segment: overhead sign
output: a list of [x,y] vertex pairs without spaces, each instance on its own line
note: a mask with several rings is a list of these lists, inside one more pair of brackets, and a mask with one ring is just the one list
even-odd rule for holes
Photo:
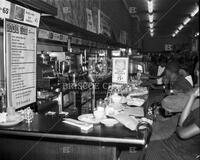
[[68,35],[61,34],[59,33],[53,32],[46,30],[42,29],[38,29],[38,38],[44,39],[57,41],[64,42],[68,42]]
[[5,18],[21,22],[27,24],[32,25],[38,27],[39,27],[40,19],[40,13],[34,11],[26,8],[19,5],[14,4],[9,2],[5,0],[1,0],[0,3],[0,18],[3,19]]
[[100,10],[98,10],[98,33],[101,34],[105,35],[109,37],[111,37],[111,19],[104,13]]
[[132,14],[136,14],[137,12],[136,7],[129,7],[129,13]]
[[121,30],[120,33],[120,43],[125,44],[127,43],[127,32],[123,30]]
[[86,29],[89,31],[94,32],[94,28],[93,19],[92,10],[91,10],[87,8],[86,8],[87,22]]
[[39,27],[40,18],[40,14],[36,12],[31,10],[18,5],[15,5],[14,8],[14,13],[15,14],[11,15],[11,19],[24,23],[35,26]]
[[165,51],[172,51],[173,49],[173,45],[171,44],[165,44]]
[[7,102],[9,107],[13,107],[16,109],[30,104],[36,102],[36,48],[37,32],[35,27],[32,27],[5,20],[4,24],[4,28],[5,42],[4,42],[6,61],[7,83]]
[[127,84],[128,82],[128,67],[129,59],[124,57],[114,57],[116,58],[112,58],[112,63],[113,61],[112,66],[113,64],[112,71],[112,83]]
[[11,3],[5,0],[1,0],[0,3],[0,17],[1,19],[8,18],[10,17]]

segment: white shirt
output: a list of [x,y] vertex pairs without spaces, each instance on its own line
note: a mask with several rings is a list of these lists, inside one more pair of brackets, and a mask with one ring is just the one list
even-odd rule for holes
[[[164,72],[165,68],[165,67],[158,66],[158,69],[157,76],[159,76]],[[164,79],[162,77],[157,79],[157,84],[160,85],[164,82],[162,80]]]
[[184,78],[193,86],[193,82],[192,77],[193,76],[189,75]]

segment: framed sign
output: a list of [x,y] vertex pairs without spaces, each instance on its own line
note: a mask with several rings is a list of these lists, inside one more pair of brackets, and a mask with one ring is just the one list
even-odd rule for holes
[[7,78],[6,76],[7,82],[7,107],[13,107],[16,109],[23,107],[32,103],[36,102],[36,48],[37,32],[35,27],[31,27],[27,25],[17,23],[12,21],[4,20],[4,37],[5,35],[4,47],[5,49],[4,54],[6,57],[6,72]]
[[112,70],[112,83],[127,84],[128,82],[128,67],[129,59],[124,57],[114,57],[116,58],[112,58],[113,65]]
[[10,2],[5,0],[0,0],[0,19],[4,19],[5,18],[17,21],[23,23],[31,25],[38,27],[39,27],[40,19],[40,13],[34,11],[29,9],[16,4]]

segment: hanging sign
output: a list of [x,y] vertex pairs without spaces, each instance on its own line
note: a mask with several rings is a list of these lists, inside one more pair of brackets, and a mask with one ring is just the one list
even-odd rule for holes
[[38,27],[39,27],[40,18],[40,14],[36,12],[31,10],[18,5],[15,5],[14,8],[14,14],[11,15],[11,19],[27,24],[32,25]]
[[11,3],[5,0],[1,0],[0,3],[0,18],[2,19],[11,17],[10,16]]
[[104,13],[100,10],[98,10],[98,34],[102,34],[107,36],[110,37],[111,37],[111,19]]
[[88,9],[89,8],[86,8],[87,22],[87,27],[86,27],[88,31],[89,31],[93,32],[94,24],[93,23],[93,19],[92,10]]
[[36,28],[25,25],[20,24],[5,20],[4,25],[4,30],[5,40],[4,44],[5,48],[6,63],[7,73],[7,102],[9,107],[13,107],[16,109],[30,104],[36,102],[36,45],[37,33]]
[[114,57],[116,58],[112,58],[113,65],[112,70],[112,83],[127,84],[128,82],[128,67],[129,59],[124,57]]
[[49,37],[49,31],[47,30],[42,29],[38,29],[38,38],[44,39],[48,39]]
[[165,51],[172,51],[173,49],[173,45],[171,44],[165,44]]
[[0,3],[0,18],[4,19],[5,18],[21,22],[27,24],[32,25],[38,27],[39,27],[40,17],[40,13],[34,11],[26,8],[19,5],[14,4],[9,2],[5,0],[1,0]]
[[123,30],[121,30],[120,33],[120,43],[125,44],[127,43],[127,32]]
[[42,29],[38,29],[38,38],[44,39],[57,41],[64,42],[68,42],[68,35],[61,34],[59,33],[53,32],[46,30]]

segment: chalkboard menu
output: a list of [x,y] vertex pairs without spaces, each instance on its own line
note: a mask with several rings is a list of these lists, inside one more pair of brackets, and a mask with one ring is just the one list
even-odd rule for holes
[[16,23],[11,21],[5,20],[4,24],[5,46],[6,63],[7,79],[7,102],[8,107],[15,107],[15,109],[28,105],[32,103],[36,102],[36,37],[37,33],[35,27],[31,27],[27,25]]

